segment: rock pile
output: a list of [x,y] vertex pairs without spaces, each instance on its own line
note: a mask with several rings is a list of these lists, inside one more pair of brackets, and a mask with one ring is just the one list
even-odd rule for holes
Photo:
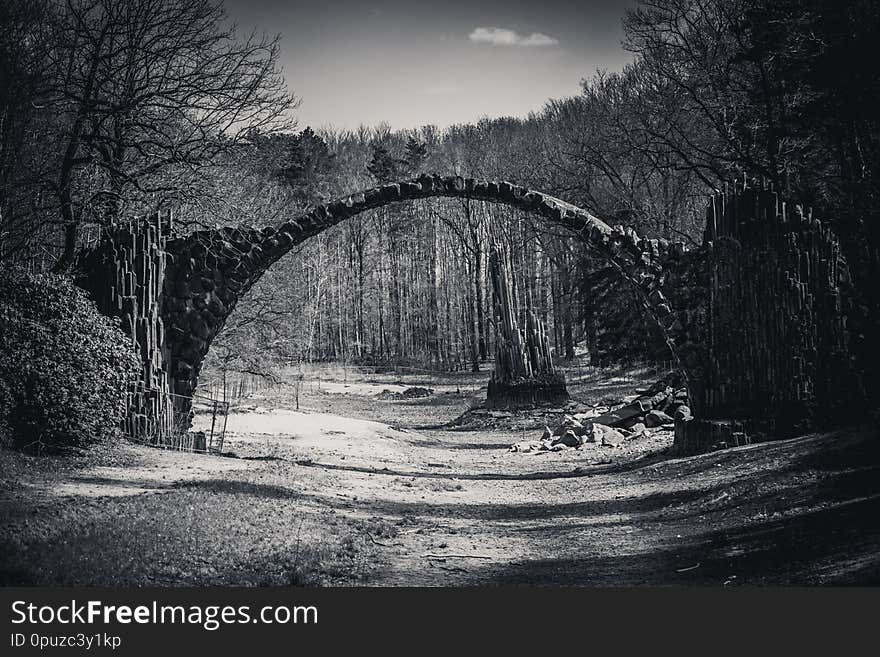
[[552,430],[547,425],[540,439],[514,443],[510,451],[521,452],[546,451],[560,451],[572,448],[577,449],[586,444],[617,447],[626,440],[643,435],[650,430],[672,430],[675,419],[686,420],[692,418],[687,402],[687,392],[679,375],[670,374],[648,388],[636,391],[638,396],[615,408],[597,408],[584,413],[564,415],[562,422]]
[[434,389],[415,386],[416,387],[410,387],[401,392],[394,392],[387,389],[384,389],[376,395],[378,399],[385,400],[395,400],[421,398],[429,396],[434,393]]

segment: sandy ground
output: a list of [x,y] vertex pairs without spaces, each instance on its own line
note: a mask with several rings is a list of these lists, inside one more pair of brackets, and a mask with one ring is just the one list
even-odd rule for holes
[[[497,427],[465,432],[441,427],[480,399],[482,375],[458,375],[432,381],[408,374],[364,375],[352,382],[313,381],[303,387],[300,410],[294,410],[292,387],[282,385],[249,398],[246,406],[228,417],[225,447],[236,458],[176,453],[128,445],[81,459],[42,460],[3,452],[0,473],[0,538],[5,549],[0,572],[6,583],[158,584],[486,585],[503,584],[608,585],[880,584],[880,439],[874,430],[858,428],[677,459],[668,457],[669,431],[630,441],[619,448],[592,446],[560,453],[509,453],[510,443],[540,435],[535,418],[498,414]],[[586,404],[629,394],[650,375],[593,373],[575,377],[572,393]],[[411,400],[377,400],[381,390],[401,391],[411,384],[434,388],[432,396]],[[114,560],[99,557],[108,551],[120,553]],[[197,427],[211,420],[197,416]]]

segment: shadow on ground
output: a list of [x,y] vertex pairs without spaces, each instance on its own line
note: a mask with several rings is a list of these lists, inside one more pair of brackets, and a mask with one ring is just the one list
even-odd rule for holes
[[488,585],[578,585],[601,586],[667,585],[754,585],[795,584],[880,585],[880,533],[876,524],[880,514],[880,498],[876,497],[801,514],[795,517],[765,522],[734,529],[712,530],[690,538],[673,547],[636,553],[607,556],[587,555],[581,558],[536,559],[483,568],[476,576]]

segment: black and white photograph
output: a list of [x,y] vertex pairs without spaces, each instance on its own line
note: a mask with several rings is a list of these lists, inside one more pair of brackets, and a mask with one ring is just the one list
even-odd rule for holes
[[[398,588],[856,588],[880,586],[880,14],[875,0],[326,0],[0,0],[0,585],[5,588],[100,587],[116,590]],[[43,639],[13,626],[12,646]]]

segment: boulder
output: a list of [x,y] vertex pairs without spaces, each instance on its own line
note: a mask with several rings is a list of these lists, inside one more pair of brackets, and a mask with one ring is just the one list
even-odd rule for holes
[[584,425],[579,421],[570,415],[565,415],[562,422],[553,432],[553,436],[560,436],[566,433],[566,431],[573,430],[583,429]]
[[637,423],[632,426],[629,430],[633,436],[643,435],[646,431],[646,425],[643,423]]
[[615,426],[635,417],[643,415],[647,411],[651,410],[652,406],[649,399],[638,399],[613,411],[601,415],[595,418],[594,422],[608,426]]
[[645,415],[645,426],[650,428],[673,424],[674,420],[670,415],[658,410],[652,410]]
[[570,447],[578,447],[583,443],[582,438],[575,434],[574,430],[567,430],[564,434],[552,442],[551,447],[561,444]]
[[600,424],[592,424],[591,442],[595,442],[605,446],[611,446],[615,447],[621,444],[626,438],[620,431],[608,426]]
[[587,436],[590,432],[590,423],[585,423],[582,427],[573,429],[574,433],[578,436],[582,437]]
[[674,420],[686,421],[691,420],[693,416],[690,408],[686,405],[680,405],[674,412]]

